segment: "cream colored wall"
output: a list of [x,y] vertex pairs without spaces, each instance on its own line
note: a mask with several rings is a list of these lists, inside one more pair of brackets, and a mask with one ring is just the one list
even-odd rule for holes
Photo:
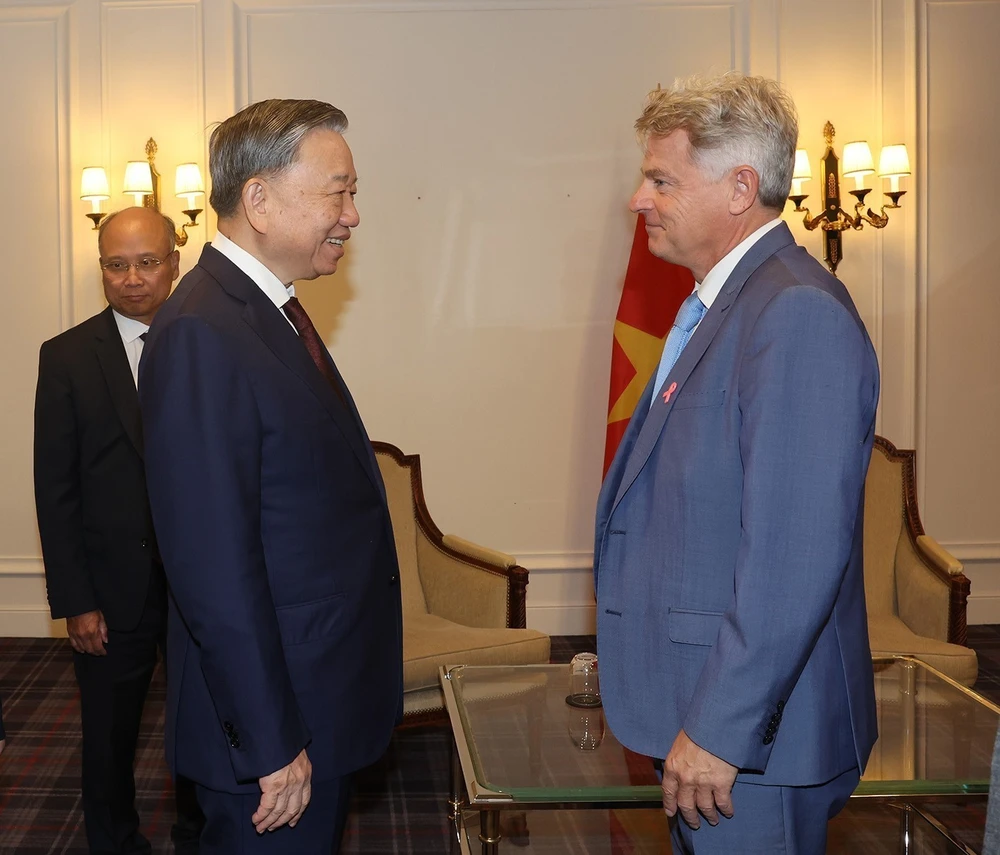
[[[7,417],[0,426],[0,635],[58,632],[47,619],[31,496],[29,435],[38,343],[102,308],[93,236],[75,189],[82,166],[104,163],[118,192],[124,160],[140,158],[146,138],[155,136],[168,194],[177,162],[205,160],[206,127],[251,100],[277,96],[324,98],[346,109],[359,173],[360,226],[337,277],[301,285],[301,292],[351,386],[372,436],[422,454],[428,505],[442,528],[516,554],[531,571],[529,624],[554,632],[585,632],[593,627],[591,576],[592,520],[603,448],[611,331],[634,221],[625,208],[641,160],[630,129],[646,91],[679,75],[736,68],[780,77],[801,108],[802,140],[817,170],[826,119],[837,125],[837,141],[908,142],[922,175],[885,232],[848,233],[841,273],[870,328],[884,368],[880,430],[904,447],[920,441],[928,529],[945,541],[989,546],[1000,560],[995,499],[985,483],[1000,454],[970,444],[985,427],[989,370],[987,324],[1000,316],[984,267],[975,284],[977,341],[970,341],[946,292],[956,277],[985,264],[986,230],[949,225],[942,187],[975,186],[975,153],[985,156],[992,115],[974,108],[975,82],[998,62],[985,45],[962,71],[947,56],[967,55],[969,38],[994,23],[999,3],[925,3],[912,0],[840,0],[834,20],[821,0],[708,2],[589,0],[409,0],[405,2],[241,0],[41,3],[0,0],[0,70],[17,83],[0,91],[0,109],[15,133],[0,134],[0,160],[8,199],[0,238],[9,273],[0,344]],[[208,216],[181,255],[188,269],[213,225]],[[974,113],[982,144],[968,148],[961,120]],[[801,241],[819,255],[820,239],[788,215]],[[1000,571],[984,564],[973,581],[985,590]],[[981,618],[1000,621],[1000,602],[982,602]],[[166,211],[179,216],[180,203],[167,197]],[[929,215],[923,203],[932,197],[942,209]],[[931,115],[930,135],[919,124]]]
[[923,112],[920,130],[921,209],[918,271],[920,360],[917,378],[917,437],[920,448],[926,448],[918,475],[923,478],[924,521],[964,563],[972,584],[969,618],[973,622],[1000,622],[1000,453],[995,432],[1000,421],[1000,331],[1000,276],[993,253],[999,249],[991,191],[997,134],[995,81],[1000,80],[1000,61],[995,38],[1000,31],[1000,1],[960,2],[939,0],[922,4],[920,21],[922,66],[919,84]]

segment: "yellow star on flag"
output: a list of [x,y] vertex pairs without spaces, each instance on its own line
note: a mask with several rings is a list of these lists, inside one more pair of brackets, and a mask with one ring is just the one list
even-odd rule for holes
[[630,418],[650,377],[657,366],[663,349],[665,338],[657,337],[620,321],[615,321],[614,337],[623,350],[636,373],[609,411],[608,424]]

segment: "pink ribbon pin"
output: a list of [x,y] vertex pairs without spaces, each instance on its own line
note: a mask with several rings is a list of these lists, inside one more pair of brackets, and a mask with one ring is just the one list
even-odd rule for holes
[[668,388],[663,394],[663,399],[665,404],[669,403],[670,398],[677,388],[677,383],[673,381]]

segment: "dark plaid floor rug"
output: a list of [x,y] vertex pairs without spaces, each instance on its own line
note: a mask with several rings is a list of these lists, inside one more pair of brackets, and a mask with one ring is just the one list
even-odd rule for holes
[[[7,749],[0,759],[0,852],[13,855],[76,854],[86,852],[79,797],[79,710],[70,649],[66,640],[0,638],[0,692],[9,739]],[[457,852],[445,810],[448,787],[450,736],[446,724],[397,729],[384,760],[359,774],[342,851],[347,855],[422,855]],[[663,840],[650,840],[649,830],[663,827],[658,812],[620,811],[614,817],[601,810],[562,815],[558,812],[534,813],[520,818],[524,826],[507,828],[509,846],[502,851],[629,855],[670,852]],[[163,758],[164,683],[158,670],[146,707],[136,763],[137,806],[155,853],[170,853],[171,789]],[[831,827],[831,852],[864,853],[899,852],[883,841],[893,840],[899,816],[888,807],[851,806]],[[975,688],[1000,704],[1000,626],[970,627],[970,643],[980,656],[980,679]],[[983,805],[950,806],[936,805],[933,812],[966,843],[978,851],[982,839]],[[585,636],[553,638],[552,661],[567,663],[575,652],[594,649],[594,638]]]

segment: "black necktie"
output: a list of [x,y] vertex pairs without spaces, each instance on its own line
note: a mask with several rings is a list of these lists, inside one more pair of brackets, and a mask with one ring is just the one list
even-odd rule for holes
[[145,342],[148,334],[148,331],[140,334],[139,339],[143,342]]
[[342,403],[347,405],[332,365],[332,361],[327,350],[309,316],[296,297],[290,297],[283,307],[285,313],[299,334],[301,340],[317,368],[327,380]]

